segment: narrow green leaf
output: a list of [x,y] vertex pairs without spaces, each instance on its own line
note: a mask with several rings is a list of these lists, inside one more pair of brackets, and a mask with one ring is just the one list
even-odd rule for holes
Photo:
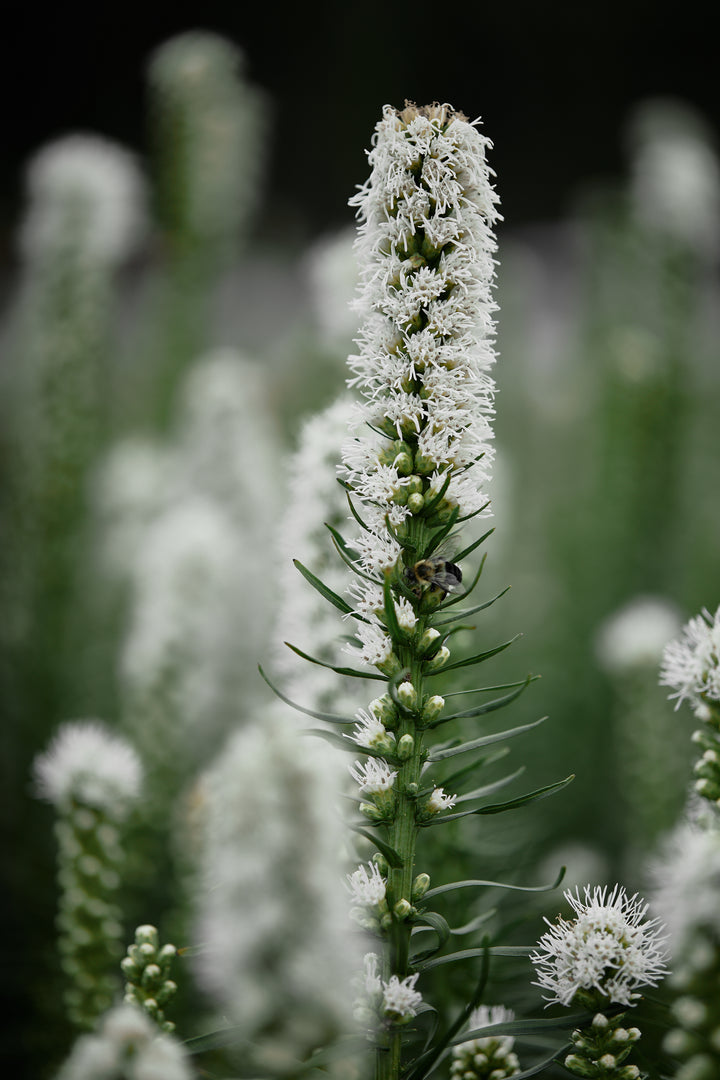
[[443,779],[442,786],[456,790],[468,774],[473,774],[479,769],[488,767],[500,761],[510,753],[510,747],[503,745],[483,757],[474,759],[463,767],[455,771]]
[[397,851],[384,841],[370,832],[362,826],[358,825],[349,826],[356,832],[371,842],[385,858],[390,866],[394,868],[400,868],[403,864],[403,860]]
[[488,608],[508,592],[511,586],[507,586],[490,600],[466,610],[458,612],[453,615],[443,618],[442,616],[434,619],[434,623],[436,626],[456,621],[470,616]]
[[346,488],[347,499],[352,515],[364,531],[369,532],[371,531],[359,514],[350,496],[351,490],[350,488]]
[[484,542],[495,530],[491,529],[484,533],[484,534],[454,556],[456,562],[460,562],[466,558]]
[[441,716],[428,724],[428,728],[434,728],[452,720],[479,717],[500,709],[509,704],[520,696],[531,683],[540,677],[536,675],[529,675],[509,693],[503,696],[473,707],[469,709],[445,716]]
[[519,1036],[525,1035],[544,1034],[545,1032],[585,1026],[592,1018],[592,1014],[586,1011],[581,1013],[538,1019],[532,1018],[507,1021],[464,1032],[453,1041],[450,1045],[456,1045],[464,1041],[495,1034],[499,1035],[503,1034]]
[[478,664],[494,656],[503,651],[511,645],[523,635],[519,633],[509,640],[494,648],[485,652],[444,666],[436,671],[429,672],[428,675],[435,675]]
[[297,647],[286,641],[285,645],[302,658],[312,663],[326,668],[344,676],[375,680],[385,681],[385,676],[377,673],[355,670],[355,669],[336,666],[313,657],[305,653]]
[[291,700],[274,685],[264,671],[261,665],[258,665],[258,669],[261,676],[273,692],[283,701],[295,710],[319,720],[334,724],[345,725],[356,723],[357,719],[306,708]]
[[477,930],[486,922],[493,918],[497,913],[497,909],[493,908],[477,916],[463,926],[451,928],[450,932],[454,936],[463,936],[471,933]]
[[353,563],[359,559],[359,553],[349,545],[342,535],[337,529],[327,522],[325,522],[325,527],[328,529],[338,545]]
[[482,879],[471,879],[450,883],[430,889],[424,896],[424,900],[443,894],[470,887],[494,887],[529,893],[539,893],[551,891],[558,887],[565,874],[565,867],[562,867],[556,879],[548,885],[533,887],[524,886]]
[[562,780],[519,797],[506,803],[483,807],[472,812],[479,815],[484,815],[498,813],[508,810],[515,809],[532,802],[538,801],[555,793],[568,785],[574,780],[576,774],[571,774]]
[[490,735],[482,736],[459,745],[433,751],[429,756],[428,761],[434,762],[512,738],[531,730],[545,721],[548,717],[542,717],[536,721]]
[[466,522],[474,518],[485,511],[490,504],[492,500],[488,500],[487,502],[477,509],[465,515],[458,518],[458,524]]
[[349,615],[356,619],[367,622],[368,620],[358,613],[353,610],[351,606],[318,578],[310,571],[297,559],[293,559],[293,564],[307,581],[327,600],[345,615]]
[[525,770],[525,766],[521,766],[513,773],[498,780],[475,789],[468,793],[458,796],[456,802],[460,803],[484,797],[506,786],[521,776]]
[[418,927],[422,926],[423,924],[433,930],[437,935],[438,940],[436,945],[430,948],[416,954],[412,958],[412,964],[415,965],[422,962],[430,957],[435,955],[445,944],[449,938],[450,934],[450,928],[445,918],[437,912],[423,912],[418,916],[417,923]]
[[391,590],[389,577],[385,576],[383,584],[384,614],[387,628],[394,643],[399,643],[403,641],[407,641],[407,635],[402,632],[398,622],[395,607],[394,598]]

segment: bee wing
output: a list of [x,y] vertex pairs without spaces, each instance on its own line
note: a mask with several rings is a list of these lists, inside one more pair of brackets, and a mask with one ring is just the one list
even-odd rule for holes
[[460,583],[460,579],[458,578],[457,574],[446,568],[437,571],[433,576],[432,583],[438,586],[448,592],[450,592],[457,588]]

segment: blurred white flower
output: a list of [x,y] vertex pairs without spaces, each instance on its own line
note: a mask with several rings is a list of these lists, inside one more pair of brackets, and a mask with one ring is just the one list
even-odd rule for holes
[[181,1043],[174,1036],[159,1033],[157,1027],[141,1010],[126,1004],[119,1004],[106,1013],[97,1032],[80,1036],[54,1080],[152,1080],[191,1080],[193,1074]]
[[357,285],[358,267],[353,248],[355,232],[353,226],[320,238],[314,243],[305,260],[315,321],[322,341],[330,348],[349,347],[357,328],[357,318],[351,306]]
[[[452,1080],[504,1080],[520,1072],[519,1060],[513,1049],[515,1040],[513,1036],[499,1034],[474,1038],[453,1047],[450,1073]],[[501,1005],[488,1006],[482,1005],[472,1011],[468,1020],[469,1031],[493,1025],[510,1022],[515,1018],[514,1012]]]
[[649,596],[637,596],[602,622],[598,629],[595,644],[596,654],[602,667],[610,673],[619,673],[639,667],[656,667],[660,661],[665,647],[678,632],[681,624],[679,613],[675,605],[661,597]]
[[577,915],[571,922],[559,915],[555,924],[545,919],[550,929],[540,938],[537,951],[531,955],[538,977],[537,985],[550,992],[546,1001],[569,1005],[578,990],[595,990],[614,1003],[629,1005],[640,996],[637,991],[644,986],[656,986],[667,972],[662,929],[658,919],[646,920],[648,905],[636,894],[629,898],[623,886],[616,885],[608,895],[606,888],[585,886],[583,899],[578,892],[567,891],[563,894]]
[[111,265],[119,263],[137,250],[146,230],[146,196],[145,183],[133,154],[101,136],[79,133],[64,137],[42,148],[31,161],[27,173],[28,210],[20,234],[20,247],[29,260],[56,255],[69,246],[78,249],[88,261]]
[[76,802],[102,810],[117,818],[123,817],[139,794],[142,777],[140,761],[132,746],[122,737],[111,732],[97,720],[84,720],[64,723],[59,729],[46,751],[36,757],[34,764],[34,773],[37,795],[62,809]]
[[645,101],[636,107],[628,124],[628,139],[631,156],[631,190],[634,208],[638,218],[655,229],[690,245],[700,252],[710,256],[716,255],[720,246],[720,165],[708,126],[690,104],[679,100],[657,98]]
[[717,900],[720,893],[720,832],[715,828],[705,828],[683,821],[667,838],[659,856],[652,863],[650,869],[654,884],[653,905],[667,926],[671,954],[680,963],[688,959],[697,934],[709,934],[720,946],[720,905]]
[[270,1030],[274,1052],[300,1055],[343,1028],[351,1019],[351,979],[361,962],[360,937],[349,918],[341,861],[347,833],[336,802],[346,774],[334,749],[298,734],[293,715],[280,708],[257,713],[232,738],[200,783],[204,801],[205,831],[202,860],[204,889],[198,897],[196,936],[202,946],[195,961],[199,981],[249,1039],[261,1038]]

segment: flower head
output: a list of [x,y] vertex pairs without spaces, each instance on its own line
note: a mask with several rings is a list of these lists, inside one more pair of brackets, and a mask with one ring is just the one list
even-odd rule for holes
[[655,882],[654,905],[667,925],[670,949],[673,956],[679,960],[689,956],[695,937],[698,933],[709,933],[713,940],[720,942],[720,906],[717,901],[720,887],[720,832],[714,828],[707,829],[687,822],[677,827],[665,843],[660,855],[651,868]]
[[720,702],[720,606],[712,616],[705,608],[700,615],[692,618],[683,629],[681,636],[667,645],[664,652],[660,675],[660,684],[671,687],[675,691],[668,696],[677,699],[676,708],[687,698],[696,708],[703,703],[701,699],[706,698]]
[[392,789],[398,771],[391,770],[388,764],[384,759],[376,758],[370,758],[364,763],[356,761],[354,765],[349,767],[350,774],[360,787],[361,792],[369,794],[380,794]]
[[354,900],[360,903],[373,905],[380,903],[386,896],[386,883],[375,863],[369,863],[367,867],[361,864],[352,874],[348,875],[348,881]]
[[538,950],[530,956],[539,977],[537,985],[551,993],[547,1001],[569,1005],[579,990],[597,991],[611,1002],[628,1005],[640,996],[636,991],[643,986],[655,986],[666,973],[666,954],[662,948],[664,941],[658,919],[646,920],[648,906],[635,894],[629,898],[624,888],[617,884],[608,895],[606,888],[585,886],[583,899],[578,892],[566,891],[564,895],[576,913],[576,918],[570,921],[560,916],[554,925],[545,920],[550,928],[539,940]]
[[119,816],[123,815],[139,794],[142,772],[137,754],[125,739],[112,733],[96,720],[67,722],[59,730],[47,750],[35,759],[34,768],[37,795],[59,807],[63,807],[74,801],[103,810]]
[[392,975],[389,981],[382,983],[383,991],[383,1006],[386,1017],[392,1020],[401,1020],[416,1015],[418,1007],[422,1001],[422,994],[414,988],[420,974],[416,973],[401,980],[397,975]]

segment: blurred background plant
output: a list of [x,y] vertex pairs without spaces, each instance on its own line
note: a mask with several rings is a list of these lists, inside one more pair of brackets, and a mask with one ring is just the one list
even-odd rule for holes
[[[288,694],[315,708],[352,709],[329,699],[322,673],[281,654],[281,635],[307,649],[294,627],[312,627],[315,656],[331,644],[312,591],[288,561],[295,556],[325,580],[334,551],[317,530],[347,514],[340,489],[334,490],[332,444],[338,459],[346,407],[339,399],[355,326],[348,309],[356,278],[349,213],[310,235],[292,219],[270,170],[297,170],[298,196],[309,204],[315,169],[335,179],[332,137],[322,128],[322,164],[284,157],[285,138],[295,146],[273,105],[245,76],[246,58],[220,33],[190,32],[173,37],[149,54],[145,81],[146,155],[118,146],[102,133],[58,138],[31,157],[2,327],[1,776],[6,882],[1,899],[7,969],[3,1051],[33,1076],[52,1076],[69,1051],[72,1032],[62,1007],[64,976],[55,952],[55,857],[49,809],[32,798],[32,763],[65,719],[100,715],[141,757],[146,788],[128,826],[119,904],[126,948],[136,926],[150,923],[179,947],[173,1017],[182,1038],[201,1034],[216,1005],[233,1007],[238,987],[207,977],[215,1003],[196,988],[181,949],[193,939],[197,891],[220,844],[233,834],[209,834],[205,865],[199,859],[209,821],[222,819],[227,767],[257,736],[265,715],[270,730],[281,729],[255,665],[260,660],[281,674]],[[676,712],[657,689],[657,660],[680,620],[720,601],[720,364],[717,363],[720,170],[712,129],[684,100],[647,99],[625,116],[625,171],[616,182],[584,184],[556,220],[506,224],[500,234],[497,465],[492,491],[496,530],[482,577],[487,599],[512,584],[512,591],[484,614],[487,647],[522,631],[525,638],[496,659],[493,682],[512,682],[530,671],[543,676],[515,706],[517,722],[551,719],[526,737],[524,789],[576,772],[577,780],[538,812],[503,816],[490,830],[465,821],[450,824],[452,839],[430,870],[434,882],[480,877],[525,885],[550,883],[566,860],[570,883],[643,885],[643,861],[680,818],[691,773],[691,718]],[[497,941],[528,943],[555,899],[490,888],[449,903],[448,918],[469,947],[486,931]],[[486,998],[522,1014],[539,1007],[524,960],[497,961]],[[447,974],[438,983],[448,1011],[465,999],[477,972]],[[276,771],[301,807],[308,776],[301,760]],[[265,1031],[283,1031],[283,1020],[259,1008],[251,1022]],[[239,831],[252,819],[241,799],[226,797]],[[455,650],[478,650],[470,630],[456,637]],[[313,897],[314,879],[299,875],[291,887]],[[317,488],[297,493],[298,475],[313,474]],[[342,123],[336,103],[315,124]],[[298,1031],[289,1031],[286,1053],[297,1052]],[[288,455],[299,445],[305,464],[292,466]],[[365,164],[358,152],[349,195]],[[272,225],[264,235],[252,226],[257,215]],[[382,101],[370,103],[369,132]]]

